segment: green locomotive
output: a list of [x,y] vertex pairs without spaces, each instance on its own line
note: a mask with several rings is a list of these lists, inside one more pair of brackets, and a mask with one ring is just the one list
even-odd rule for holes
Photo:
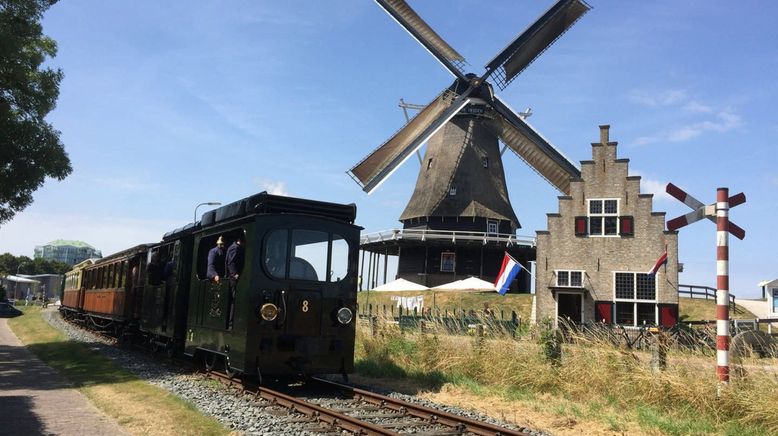
[[[123,334],[142,338],[156,348],[202,360],[208,368],[222,369],[231,374],[290,375],[325,373],[347,374],[353,371],[358,256],[360,227],[355,225],[356,206],[271,195],[264,192],[240,200],[203,214],[201,221],[167,233],[159,244],[148,244],[144,264],[126,274],[141,274],[140,281],[126,280],[143,289],[121,295],[142,295],[130,304],[138,305],[129,318],[110,318],[120,323]],[[209,252],[221,241],[226,247],[231,245],[240,239],[241,262],[239,274],[227,274],[218,280],[209,278]],[[85,313],[83,307],[63,307],[82,316],[109,318],[99,313]]]

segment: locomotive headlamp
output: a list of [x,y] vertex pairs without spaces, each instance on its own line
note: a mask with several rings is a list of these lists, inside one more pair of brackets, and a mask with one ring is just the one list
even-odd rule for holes
[[350,323],[353,317],[353,313],[352,312],[349,308],[345,307],[342,308],[337,311],[337,319],[340,323],[345,325],[346,324]]
[[270,303],[266,303],[261,306],[260,311],[260,315],[262,319],[268,321],[272,321],[276,319],[278,315],[278,307],[274,304]]

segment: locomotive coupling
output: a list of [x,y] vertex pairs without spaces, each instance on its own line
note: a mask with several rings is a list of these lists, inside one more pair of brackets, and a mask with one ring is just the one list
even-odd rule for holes
[[276,319],[278,315],[278,308],[275,304],[271,303],[266,303],[261,306],[260,311],[260,315],[262,319],[268,321],[272,321]]

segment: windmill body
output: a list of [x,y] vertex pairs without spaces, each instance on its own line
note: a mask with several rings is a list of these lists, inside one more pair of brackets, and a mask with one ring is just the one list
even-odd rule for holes
[[[580,178],[578,167],[495,95],[490,81],[503,89],[527,66],[590,8],[583,0],[559,0],[485,66],[487,71],[481,76],[463,73],[464,58],[427,25],[404,0],[375,0],[379,5],[448,69],[455,78],[454,84],[448,87],[394,135],[351,169],[348,173],[370,194],[390,177],[395,170],[427,143],[414,191],[400,218],[404,230],[390,240],[364,241],[362,248],[373,253],[396,254],[400,256],[398,276],[430,287],[472,274],[488,280],[495,278],[504,250],[524,264],[534,260],[534,243],[518,244],[514,235],[520,225],[509,200],[502,160],[501,141],[539,174],[563,193],[568,193],[570,180]],[[519,286],[528,289],[529,277],[524,276]]]

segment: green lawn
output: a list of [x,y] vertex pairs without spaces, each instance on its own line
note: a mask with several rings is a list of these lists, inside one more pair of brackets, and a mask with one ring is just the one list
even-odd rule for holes
[[39,306],[19,307],[26,313],[9,321],[10,327],[23,343],[46,364],[57,370],[99,409],[114,419],[131,434],[156,435],[221,435],[230,433],[219,422],[198,412],[192,405],[158,387],[148,384],[115,364],[111,360],[82,343],[68,340],[63,333],[57,330],[44,320]]

